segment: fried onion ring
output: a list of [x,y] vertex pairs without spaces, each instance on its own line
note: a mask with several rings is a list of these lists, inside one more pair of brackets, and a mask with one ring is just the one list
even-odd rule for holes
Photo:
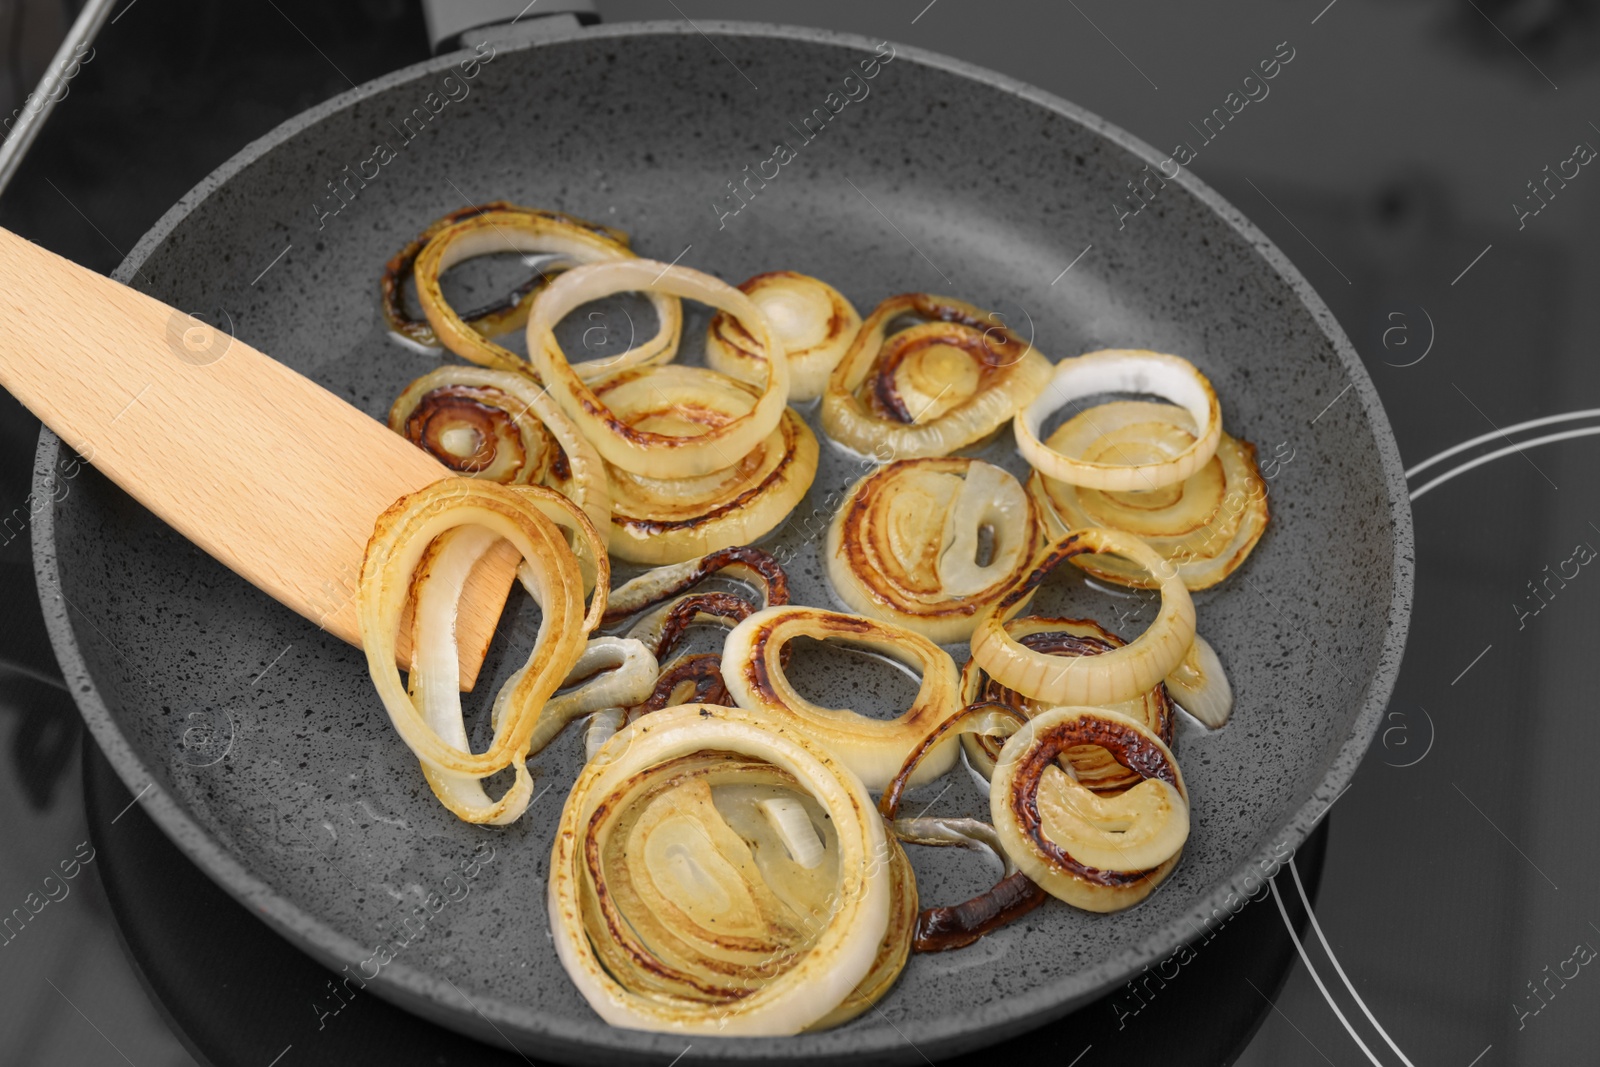
[[[419,302],[440,343],[466,360],[495,369],[529,372],[528,362],[485,336],[462,319],[444,297],[439,280],[444,272],[462,261],[483,255],[508,252],[558,254],[566,265],[634,261],[634,254],[608,230],[558,213],[516,208],[488,210],[462,219],[434,232],[416,258],[414,268]],[[676,355],[682,324],[681,303],[667,292],[650,294],[659,325],[654,337],[616,357],[580,363],[572,370],[576,376],[586,380],[628,368],[668,362]],[[547,272],[542,291],[536,291],[528,318],[555,279]],[[506,328],[514,328],[514,321],[506,320]]]
[[[609,544],[614,555],[633,562],[665,564],[700,556],[709,551],[755,541],[780,525],[804,496],[815,478],[819,456],[816,438],[799,414],[785,408],[776,428],[726,467],[700,476],[665,478],[637,473],[606,463],[612,506]],[[627,425],[645,431],[674,433],[685,428],[719,428],[747,415],[757,402],[751,387],[700,368],[673,366],[640,372],[625,372],[594,385],[594,395]]]
[[[907,627],[942,645],[969,639],[979,611],[991,605],[1024,577],[1046,536],[1036,508],[1018,482],[1003,469],[979,460],[957,457],[898,460],[862,478],[849,491],[829,527],[825,551],[829,580],[842,600],[855,611]],[[989,544],[984,546],[982,532],[989,532]]]
[[[1214,454],[1223,428],[1219,401],[1209,381],[1191,362],[1177,356],[1143,350],[1112,349],[1088,353],[1059,363],[1047,385],[1013,422],[1018,451],[1043,475],[1076,485],[1110,491],[1150,491],[1184,481],[1207,463]],[[1149,457],[1112,452],[1093,460],[1060,451],[1038,439],[1046,420],[1069,403],[1100,394],[1119,392],[1153,394],[1169,399],[1188,412],[1197,428],[1191,442],[1172,456]]]
[[[831,375],[822,399],[821,416],[826,434],[857,453],[872,454],[885,446],[890,454],[901,459],[944,455],[992,434],[1032,399],[1050,378],[1050,363],[1033,347],[1000,322],[999,316],[953,298],[916,293],[893,297],[880,304],[862,325],[850,349]],[[918,325],[895,329],[907,317],[923,320]]]
[[[525,763],[530,738],[543,708],[584,650],[583,580],[578,560],[559,527],[540,506],[574,508],[563,496],[542,487],[509,488],[481,480],[448,478],[400,499],[379,517],[365,554],[358,591],[358,612],[369,671],[393,726],[418,759],[436,796],[458,817],[471,822],[502,824],[516,819],[530,801],[532,780]],[[528,660],[498,695],[493,740],[481,755],[471,752],[461,713],[454,619],[466,579],[480,558],[502,537],[523,556],[518,577],[540,606],[544,622]],[[407,684],[402,684],[395,666],[395,646],[406,600],[413,597],[413,663]],[[515,782],[497,802],[488,799],[480,780],[509,767],[515,769]],[[596,616],[605,610],[605,586],[598,586],[593,606]]]
[[[1065,530],[1097,525],[1136,534],[1174,566],[1190,591],[1215,586],[1243,563],[1265,532],[1269,517],[1266,483],[1258,470],[1255,447],[1222,432],[1214,456],[1184,481],[1153,490],[1114,492],[1073,485],[1033,472],[1027,489],[1048,518],[1056,519]],[[1087,459],[1139,456],[1154,462],[1179,456],[1195,442],[1195,424],[1190,414],[1176,405],[1121,401],[1104,404],[1074,416],[1047,439],[1048,447]],[[1143,570],[1113,556],[1085,555],[1073,559],[1075,565],[1104,580],[1134,587],[1150,587],[1151,580]]]
[[[790,401],[809,401],[821,395],[834,368],[843,357],[861,325],[861,317],[852,304],[833,287],[816,278],[790,271],[776,271],[756,275],[738,286],[767,317],[776,338],[789,356],[791,378]],[[712,368],[745,382],[760,382],[766,371],[758,343],[733,315],[720,311],[709,324],[706,340],[706,360]]]
[[599,531],[610,528],[611,506],[607,478],[599,455],[549,395],[526,374],[475,367],[443,366],[413,381],[395,401],[388,415],[388,426],[460,474],[506,484],[545,484],[578,503]]
[[[1026,616],[1006,622],[1005,633],[1033,652],[1061,657],[1097,655],[1125,646],[1124,640],[1090,620]],[[1097,746],[1078,746],[1063,753],[1076,780],[1097,793],[1114,793],[1137,783],[1139,775],[1118,763],[1108,751]],[[1143,724],[1171,748],[1174,744],[1174,707],[1163,682],[1142,695],[1107,706]],[[983,701],[997,702],[1016,709],[1031,718],[1051,706],[1023,696],[988,678],[975,659],[969,659],[962,671],[962,698],[968,705]],[[994,737],[968,732],[961,736],[969,763],[983,778],[990,779],[1002,745]]]
[[[788,402],[789,365],[764,316],[745,294],[712,276],[683,267],[634,259],[587,264],[563,274],[536,298],[527,323],[530,358],[553,395],[608,462],[631,473],[656,478],[691,478],[730,467],[776,429]],[[629,397],[652,393],[667,404],[685,406],[685,419],[673,428],[634,425],[613,409],[591,388],[583,374],[569,362],[554,335],[554,326],[583,303],[630,289],[692,299],[732,314],[744,324],[768,358],[764,386],[753,397],[745,390],[745,410],[732,412],[720,397],[708,407],[716,418],[706,417],[702,396],[718,384],[735,381],[705,368],[613,366],[612,375],[629,375]]]
[[[811,607],[791,605],[767,608],[745,619],[729,633],[722,654],[724,682],[739,706],[797,726],[818,744],[823,745],[873,789],[884,788],[930,729],[958,708],[958,672],[949,654],[924,636],[895,624]],[[801,636],[858,647],[915,668],[921,674],[921,684],[911,707],[894,720],[873,719],[850,709],[825,709],[798,694],[784,671],[784,651],[791,641]],[[919,784],[947,772],[958,754],[955,735],[942,739],[918,767],[911,784]]]
[[[581,771],[561,813],[551,858],[548,907],[557,955],[580,994],[612,1025],[683,1034],[776,1035],[796,1033],[828,1017],[875,971],[894,910],[891,843],[863,785],[829,754],[792,729],[750,711],[694,704],[656,712],[623,729]],[[750,848],[771,832],[731,788],[765,798],[778,791],[806,806],[814,832],[824,836],[826,862],[807,869],[796,862],[774,833],[772,847]],[[724,804],[714,803],[719,785],[725,793]]]
[[[1188,796],[1179,767],[1167,746],[1140,723],[1107,709],[1067,706],[1050,709],[1033,718],[1007,741],[995,768],[990,795],[991,817],[1005,851],[1026,875],[1055,897],[1092,912],[1124,910],[1148,896],[1176,867],[1190,827]],[[1056,762],[1068,749],[1085,745],[1104,747],[1144,780],[1116,797],[1103,797],[1078,784]]]
[[[1026,578],[980,616],[971,641],[972,659],[1001,685],[1047,704],[1082,704],[1102,706],[1138,697],[1156,686],[1177,666],[1191,645],[1195,634],[1195,609],[1184,583],[1153,550],[1131,534],[1093,528],[1076,531],[1045,547]],[[1149,629],[1129,645],[1096,655],[1060,658],[1026,648],[1008,633],[1003,624],[1023,607],[1028,597],[1061,562],[1083,552],[1115,553],[1146,569],[1160,580],[1161,606]]]

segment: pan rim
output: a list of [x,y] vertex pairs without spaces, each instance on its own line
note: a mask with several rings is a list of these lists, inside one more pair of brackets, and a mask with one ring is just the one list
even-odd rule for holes
[[[1239,211],[1185,168],[1174,180],[1244,239],[1303,305],[1333,348],[1372,429],[1385,483],[1394,548],[1394,578],[1379,661],[1361,693],[1361,705],[1350,732],[1315,786],[1288,819],[1263,839],[1296,850],[1349,782],[1369,748],[1398,677],[1409,626],[1414,588],[1414,539],[1411,509],[1397,443],[1371,377],[1334,315],[1284,253]],[[1279,846],[1268,844],[1248,857],[1186,910],[1134,945],[1055,982],[948,1019],[929,1020],[918,1036],[923,1045],[943,1056],[975,1048],[1048,1022],[1099,995],[1149,963],[1163,959],[1224,908],[1230,893],[1245,897],[1246,875],[1280,866]],[[76,638],[59,571],[55,540],[57,503],[46,482],[60,457],[61,440],[47,426],[41,432],[34,468],[34,498],[49,501],[34,522],[34,565],[47,629],[65,679],[85,722],[130,791],[142,790],[156,781],[128,741],[94,682]],[[326,960],[358,960],[367,950],[278,893],[225,851],[175,800],[156,787],[142,800],[151,818],[209,877],[304,949]],[[329,116],[394,87],[447,69],[469,53],[457,52],[402,68],[301,112],[241,149],[170,207],[138,242],[111,277],[125,284],[184,219],[240,172]],[[615,1028],[595,1019],[551,1019],[512,1001],[475,995],[471,1004],[497,1032],[501,1023],[519,1030],[524,1045],[550,1041],[570,1052],[599,1051],[636,1058],[678,1054],[686,1037]],[[743,21],[657,21],[578,28],[520,42],[495,42],[496,50],[511,53],[595,39],[695,35],[773,39],[872,51],[878,42],[861,34]],[[800,1060],[821,1057],[892,1057],[910,1050],[892,1028],[878,1039],[856,1031],[827,1031],[784,1038],[692,1038],[698,1055],[710,1059],[744,1061]],[[1060,97],[991,70],[926,50],[894,42],[895,56],[999,90],[1082,126],[1153,167],[1166,157],[1141,139]],[[446,982],[398,960],[384,969],[378,984],[431,1004],[430,1019],[484,1036],[459,1006],[462,995]]]

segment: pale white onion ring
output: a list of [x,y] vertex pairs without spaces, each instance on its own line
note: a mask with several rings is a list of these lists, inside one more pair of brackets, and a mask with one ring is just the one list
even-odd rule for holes
[[[577,559],[558,526],[547,517],[536,498],[548,495],[586,524],[577,508],[554,491],[540,487],[513,489],[480,480],[453,478],[440,481],[398,501],[379,517],[365,555],[358,590],[358,612],[369,671],[395,730],[418,758],[438,798],[463,820],[500,824],[512,820],[526,807],[532,789],[524,757],[539,711],[583,652],[583,580]],[[469,750],[460,711],[455,616],[466,577],[479,560],[501,537],[509,541],[524,559],[518,575],[542,608],[542,625],[529,659],[498,699],[508,702],[486,751],[478,755]],[[413,597],[413,663],[407,690],[395,666],[395,645],[407,599]],[[508,767],[516,769],[516,782],[499,801],[489,801],[478,781]],[[604,611],[603,585],[595,594],[596,616]]]
[[[1220,405],[1212,385],[1194,365],[1181,357],[1143,350],[1108,349],[1061,361],[1043,390],[1015,418],[1014,430],[1019,452],[1042,474],[1068,483],[1104,490],[1127,491],[1152,490],[1183,481],[1209,461],[1216,451],[1222,428]],[[1165,462],[1130,464],[1088,462],[1057,451],[1039,440],[1045,420],[1072,401],[1092,396],[1118,392],[1152,394],[1169,400],[1188,411],[1199,431],[1192,446]]]

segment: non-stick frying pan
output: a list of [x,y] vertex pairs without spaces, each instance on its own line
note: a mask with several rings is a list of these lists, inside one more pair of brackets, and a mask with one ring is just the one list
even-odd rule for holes
[[[377,307],[380,266],[429,220],[466,202],[501,198],[563,210],[629,229],[640,252],[738,279],[780,267],[824,276],[865,309],[902,290],[945,291],[995,309],[1053,359],[1104,346],[1145,347],[1188,355],[1217,385],[1227,426],[1270,457],[1272,527],[1248,563],[1219,588],[1196,596],[1202,629],[1226,661],[1239,703],[1231,723],[1212,734],[1186,722],[1177,747],[1194,803],[1194,831],[1177,872],[1142,906],[1098,917],[1052,902],[969,950],[916,958],[879,1009],[838,1030],[777,1040],[693,1038],[690,1060],[904,1062],[938,1058],[1046,1022],[1171,952],[1279,866],[1350,778],[1372,737],[1399,666],[1411,595],[1411,523],[1398,456],[1374,389],[1327,308],[1259,230],[1187,173],[1160,179],[1163,155],[1072,105],[994,74],[900,46],[811,30],[679,23],[579,29],[534,45],[503,46],[472,68],[450,55],[366,85],[307,113],[244,150],[172,209],[119,269],[122,281],[215,319],[379,418],[400,388],[439,358],[394,342]],[[535,762],[545,792],[519,823],[498,832],[456,822],[430,796],[414,761],[387,724],[358,654],[240,581],[151,516],[44,433],[38,454],[39,515],[35,539],[41,595],[61,665],[94,735],[156,821],[212,877],[335,972],[405,941],[369,988],[431,1019],[538,1059],[667,1064],[689,1041],[607,1027],[584,1005],[561,971],[548,940],[544,895],[552,825],[583,749],[577,729]],[[817,660],[809,696],[884,714],[903,684],[872,664]],[[777,539],[801,601],[830,605],[811,524],[793,522]],[[535,607],[514,599],[474,700],[493,692],[531,638]],[[916,856],[927,899],[962,900],[988,875],[949,857]],[[860,462],[825,444],[821,471],[799,515],[815,514],[860,472]],[[1135,603],[1065,581],[1058,596],[1132,634]],[[980,810],[974,787],[957,778],[935,814]],[[338,1005],[327,989],[284,990],[330,1012]],[[687,322],[685,359],[694,359],[704,315]],[[1004,438],[981,453],[1020,469]],[[1134,214],[1130,180],[1148,205]],[[776,143],[791,150],[772,174]],[[351,576],[330,575],[330,596]]]

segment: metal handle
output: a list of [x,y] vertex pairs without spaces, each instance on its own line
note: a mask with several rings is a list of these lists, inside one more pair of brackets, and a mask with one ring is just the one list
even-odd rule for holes
[[[16,120],[0,149],[0,196],[4,192],[42,126],[60,98],[55,95],[65,84],[61,74],[78,55],[80,49],[93,41],[117,0],[88,0],[66,35],[34,91],[23,103]],[[36,101],[37,107],[29,106]]]
[[439,0],[421,0],[431,45],[435,54],[456,49],[488,35],[502,36],[508,33],[539,32],[533,28],[554,16],[570,16],[559,21],[568,24],[594,24],[601,18],[592,0]]

